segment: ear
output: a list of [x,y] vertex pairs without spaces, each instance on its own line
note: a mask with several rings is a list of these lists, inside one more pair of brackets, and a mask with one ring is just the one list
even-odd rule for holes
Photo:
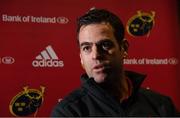
[[126,59],[128,56],[128,54],[125,50],[123,54],[123,59]]
[[84,69],[84,65],[81,54],[80,52],[80,60],[82,68]]
[[123,45],[124,51],[128,52],[129,44],[127,40],[128,39],[123,39]]
[[128,54],[129,43],[128,43],[127,39],[123,39],[122,45],[123,53],[123,58],[127,58]]

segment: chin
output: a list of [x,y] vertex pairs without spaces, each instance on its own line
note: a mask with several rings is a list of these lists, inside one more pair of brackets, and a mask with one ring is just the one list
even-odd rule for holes
[[94,81],[97,83],[103,83],[106,79],[106,75],[104,74],[99,74],[94,76]]

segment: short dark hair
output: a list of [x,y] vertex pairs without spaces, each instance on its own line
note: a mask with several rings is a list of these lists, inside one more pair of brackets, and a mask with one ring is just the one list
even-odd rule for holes
[[104,9],[97,9],[95,8],[89,11],[85,14],[77,19],[77,36],[78,42],[79,44],[79,39],[78,37],[81,26],[86,25],[99,23],[106,22],[104,23],[109,23],[112,27],[114,30],[114,35],[116,39],[119,44],[119,46],[124,38],[124,27],[122,22],[118,17],[118,16]]

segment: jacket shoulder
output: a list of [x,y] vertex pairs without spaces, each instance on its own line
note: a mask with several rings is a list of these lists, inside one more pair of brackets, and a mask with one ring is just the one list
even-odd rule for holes
[[154,91],[149,89],[141,88],[140,91],[140,93],[145,95],[146,96],[150,96],[148,97],[152,96],[150,97],[155,97],[155,99],[165,99],[169,98],[169,97]]
[[166,96],[151,90],[142,88],[141,87],[140,92],[146,99],[149,103],[150,104],[152,105],[155,110],[156,108],[157,113],[158,111],[160,115],[163,116],[175,116],[176,114],[176,109],[170,97]]
[[60,102],[61,106],[64,107],[70,104],[80,100],[85,96],[87,92],[83,89],[79,88],[80,89],[77,89],[72,92],[61,101]]
[[[83,89],[80,88],[75,90],[69,94],[62,100],[56,105],[52,111],[51,116],[55,117],[60,116],[69,116],[73,115],[72,116],[76,115],[77,114],[72,114],[73,112],[73,111],[70,112],[69,109],[70,109],[76,104],[80,103],[82,100],[85,95],[86,97],[87,92]],[[76,113],[76,111],[74,111],[74,113]],[[71,109],[73,110],[75,109]]]

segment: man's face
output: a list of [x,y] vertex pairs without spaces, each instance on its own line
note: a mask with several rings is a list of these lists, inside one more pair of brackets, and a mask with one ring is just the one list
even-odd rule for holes
[[80,29],[79,35],[80,55],[81,63],[86,72],[88,76],[94,78],[94,79],[97,83],[101,83],[105,81],[113,74],[121,70],[122,69],[123,55],[123,49],[122,51],[118,44],[113,33],[113,29],[109,23],[101,23],[99,24],[91,24],[86,26],[82,26]]

